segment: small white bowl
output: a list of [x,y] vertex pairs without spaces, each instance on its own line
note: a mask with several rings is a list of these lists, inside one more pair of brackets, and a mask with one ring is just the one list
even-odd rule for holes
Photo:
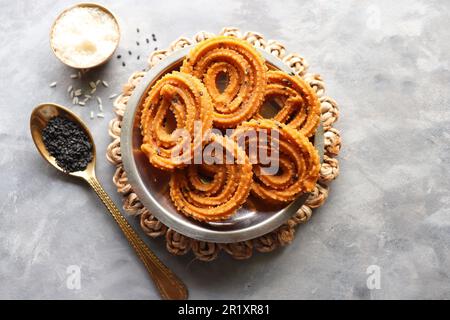
[[[99,4],[95,3],[79,3],[75,5],[67,8],[60,13],[53,23],[51,27],[50,34],[50,45],[53,52],[58,59],[62,62],[68,66],[78,69],[88,69],[93,68],[99,66],[103,64],[111,58],[119,45],[121,32],[120,30],[120,26],[116,17],[110,10],[103,6]],[[111,17],[117,26],[118,34],[117,40],[115,44],[114,50],[112,50],[111,54],[104,59],[92,65],[77,65],[70,61],[69,61],[64,57],[55,49],[53,41],[53,35],[56,24],[63,14],[77,7],[88,7],[95,8],[99,9],[104,12]]]

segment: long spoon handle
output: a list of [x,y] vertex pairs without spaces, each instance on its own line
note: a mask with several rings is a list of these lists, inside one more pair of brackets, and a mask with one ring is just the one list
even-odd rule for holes
[[187,299],[188,295],[188,290],[182,281],[156,257],[156,255],[148,248],[144,242],[132,228],[123,216],[95,177],[90,177],[86,179],[113,217],[145,266],[150,276],[155,283],[163,299]]

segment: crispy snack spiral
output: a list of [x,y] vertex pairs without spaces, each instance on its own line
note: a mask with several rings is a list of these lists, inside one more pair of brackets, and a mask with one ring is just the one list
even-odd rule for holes
[[[239,209],[246,200],[250,191],[252,179],[252,166],[244,151],[230,138],[213,134],[208,144],[206,144],[205,149],[214,144],[223,150],[223,155],[219,156],[223,163],[221,164],[192,164],[185,168],[173,171],[170,181],[170,196],[177,209],[184,214],[201,221],[215,221],[227,219]],[[226,156],[232,156],[232,163],[225,161]]]
[[[245,122],[234,131],[231,137],[240,145],[244,142],[248,153],[249,151],[248,145],[258,139],[258,152],[263,148],[269,148],[271,153],[278,151],[278,171],[274,174],[264,174],[267,168],[266,164],[261,164],[260,155],[259,153],[255,164],[251,153],[249,156],[253,163],[253,174],[252,193],[259,198],[274,203],[284,203],[294,200],[300,193],[312,191],[319,176],[320,165],[318,153],[314,147],[305,136],[301,134],[298,130],[274,120],[265,119],[261,120],[253,120]],[[269,143],[265,145],[261,145],[261,131],[269,132],[267,134]],[[248,131],[255,131],[258,135],[247,135]],[[248,140],[241,140],[242,137]],[[278,150],[272,150],[277,147]]]
[[[204,86],[197,78],[185,73],[173,72],[161,78],[150,90],[143,106],[141,118],[141,130],[143,138],[141,149],[148,157],[152,165],[160,169],[167,170],[183,167],[192,159],[194,153],[202,147],[203,138],[195,137],[194,132],[195,125],[199,124],[201,128],[196,128],[201,135],[212,128],[212,116],[213,108],[211,99]],[[170,111],[173,115],[176,123],[176,129],[185,129],[188,135],[181,137],[174,131],[169,133],[165,126]],[[187,144],[191,148],[181,148]]]
[[[214,126],[222,128],[234,128],[242,122],[251,118],[257,113],[263,101],[266,78],[266,67],[263,59],[255,49],[248,43],[235,37],[219,36],[201,42],[189,53],[182,66],[181,71],[192,75],[198,78],[205,84],[214,104]],[[216,80],[224,73],[227,77],[227,85],[222,93],[217,87]]]
[[[281,107],[273,119],[297,129],[301,130],[302,134],[308,137],[314,135],[320,120],[320,103],[315,93],[306,81],[297,76],[291,76],[284,72],[280,71],[269,71],[267,74],[267,84],[265,92],[265,101],[273,100]],[[256,114],[255,119],[263,119],[262,114]]]

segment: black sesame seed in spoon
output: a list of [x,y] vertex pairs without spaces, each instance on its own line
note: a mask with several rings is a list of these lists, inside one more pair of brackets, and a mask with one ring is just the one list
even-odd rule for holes
[[84,170],[94,157],[92,151],[93,147],[88,136],[78,124],[66,118],[58,116],[51,119],[43,130],[42,135],[44,144],[49,154],[55,158],[56,162],[64,171],[69,172],[81,171]]

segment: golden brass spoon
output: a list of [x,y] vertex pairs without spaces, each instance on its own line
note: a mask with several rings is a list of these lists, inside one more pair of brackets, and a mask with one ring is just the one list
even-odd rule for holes
[[[145,266],[150,276],[155,283],[163,299],[187,299],[188,295],[187,288],[180,279],[159,260],[153,252],[149,249],[123,216],[97,180],[95,173],[95,165],[96,157],[94,141],[87,127],[79,117],[67,109],[59,105],[50,103],[38,105],[33,111],[30,120],[30,127],[33,140],[42,157],[59,170],[67,174],[84,179],[92,187],[108,210],[121,229],[127,239]],[[42,135],[42,130],[46,126],[48,121],[55,116],[62,116],[75,122],[82,127],[88,136],[93,147],[93,158],[85,170],[74,172],[66,172],[59,167],[54,158],[48,152],[43,142]]]

